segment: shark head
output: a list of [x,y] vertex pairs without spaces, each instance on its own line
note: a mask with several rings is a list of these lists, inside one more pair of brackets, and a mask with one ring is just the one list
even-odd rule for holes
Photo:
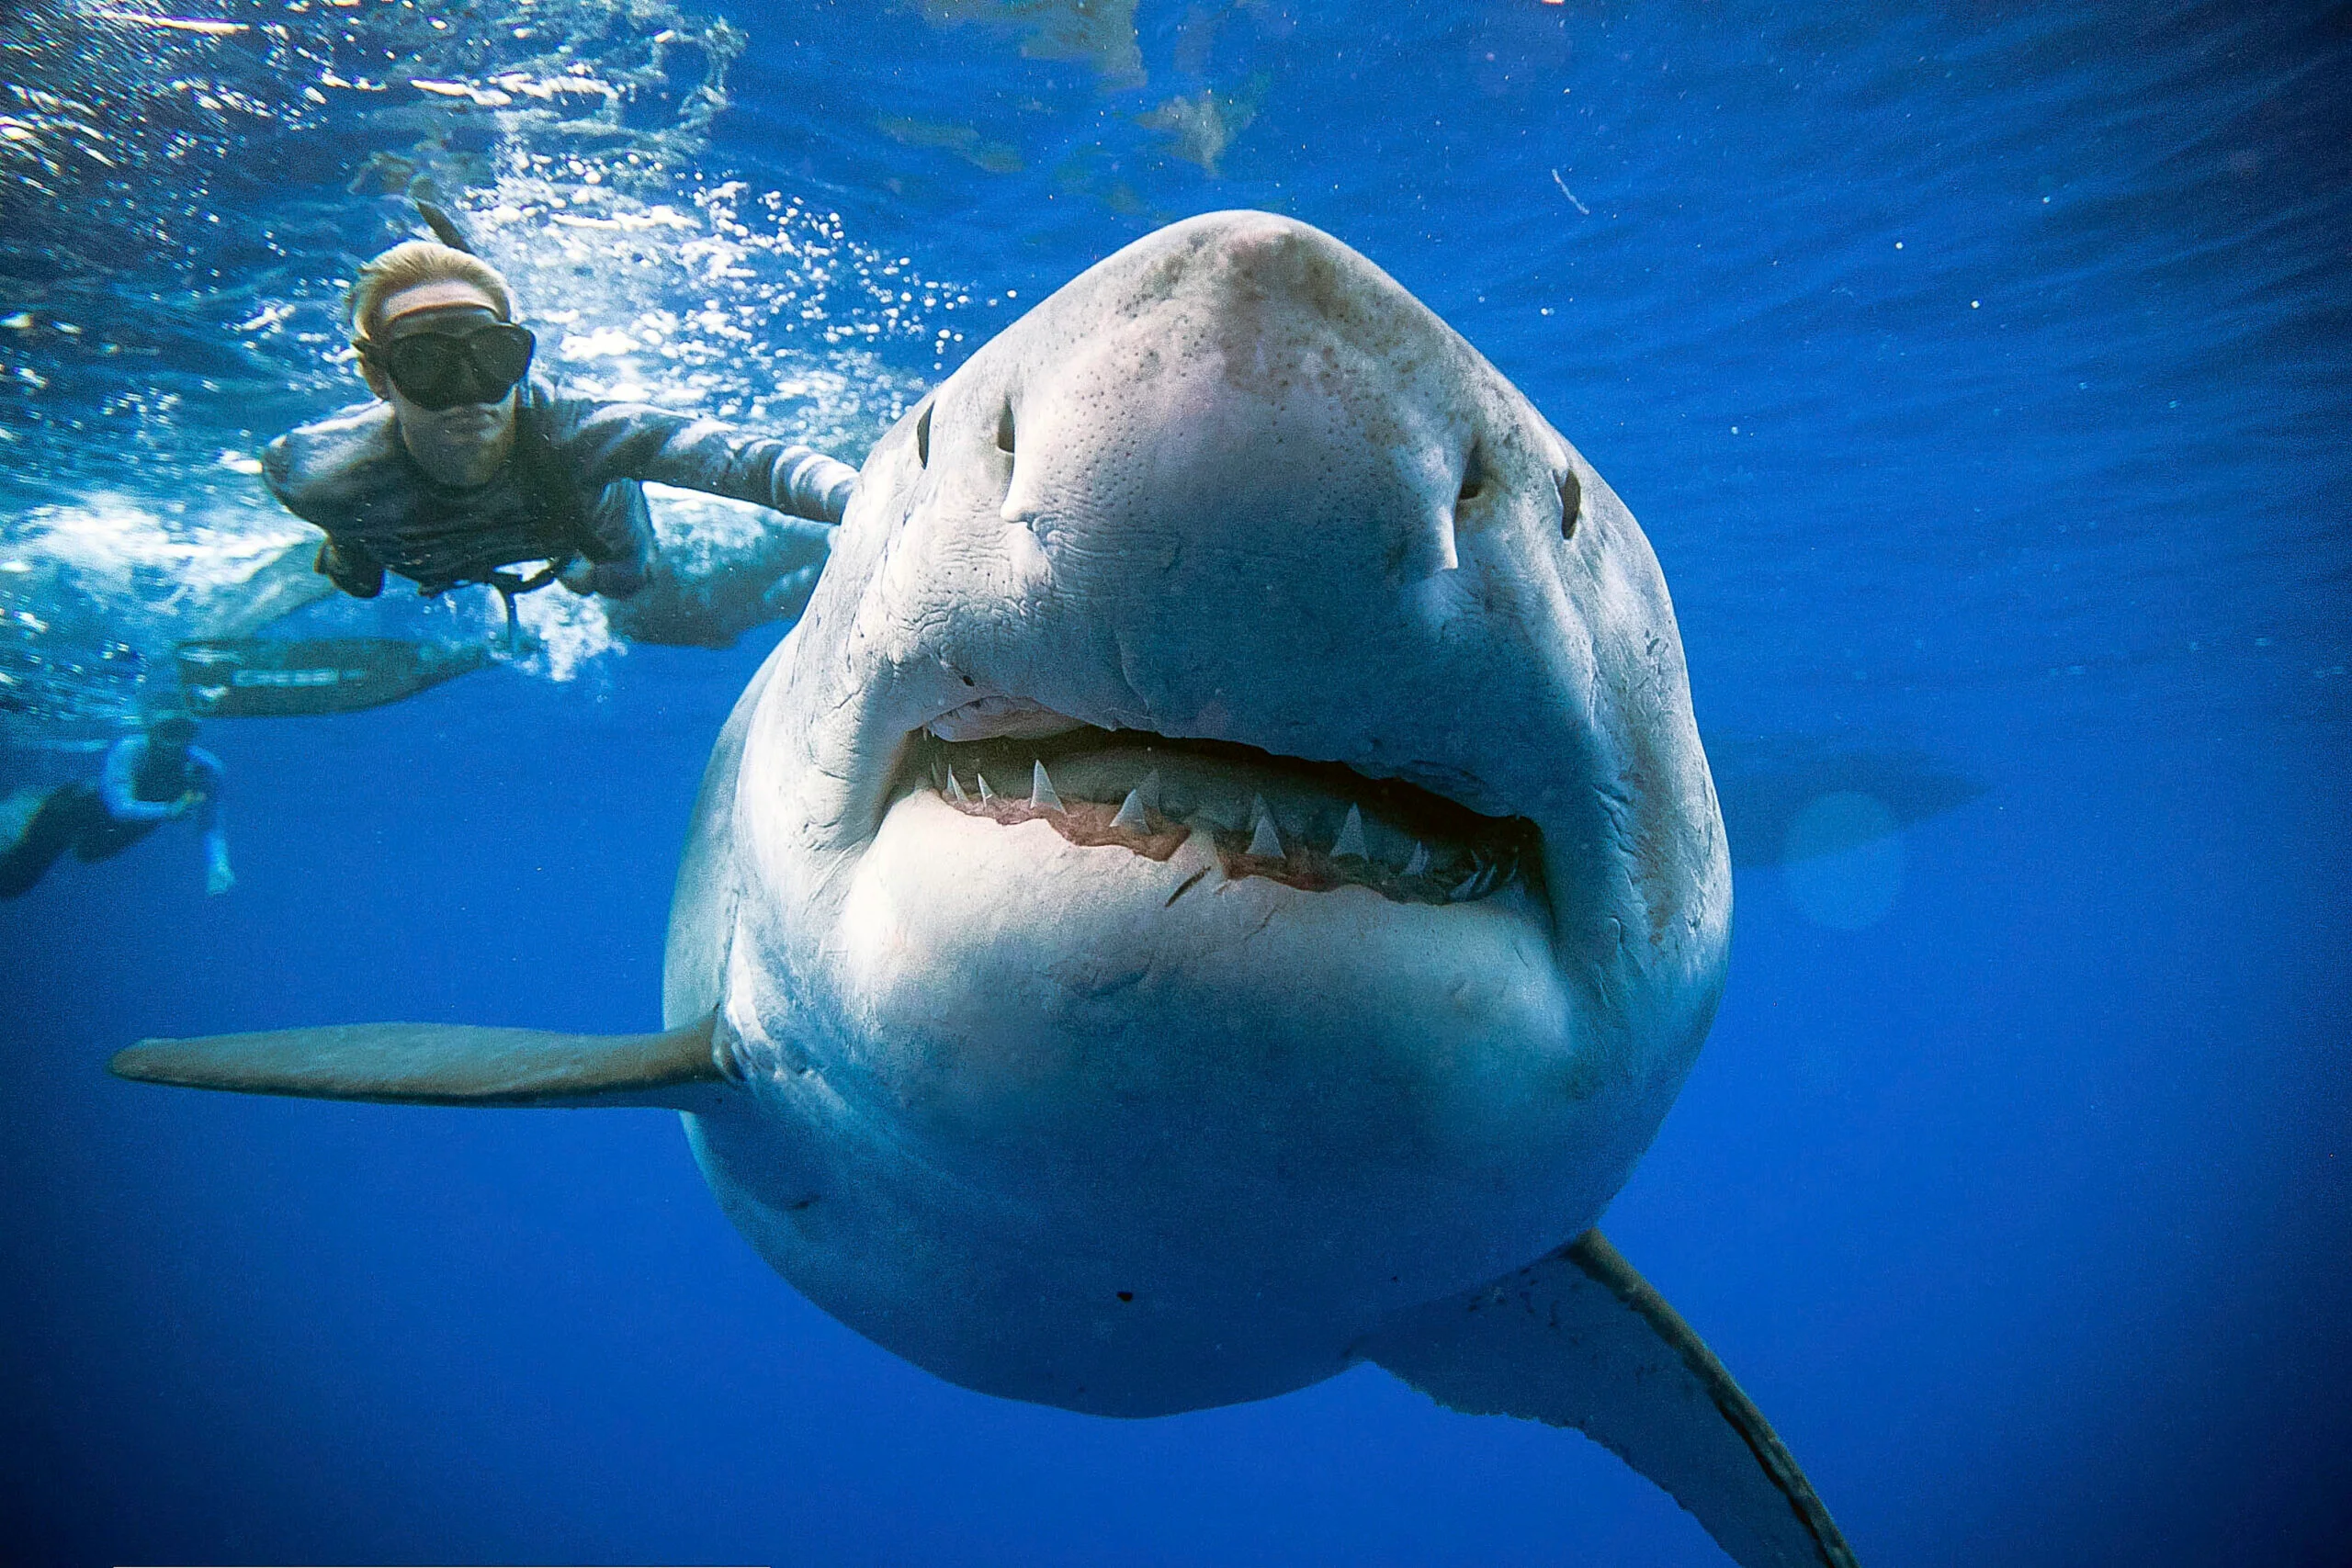
[[970,1387],[1082,1409],[1143,1415],[1265,1395],[1330,1375],[1385,1314],[1495,1278],[1589,1227],[1650,1140],[1693,1059],[1717,1001],[1728,940],[1729,865],[1664,579],[1619,497],[1492,365],[1384,272],[1325,233],[1273,214],[1227,211],[1163,229],[1080,275],[975,355],[874,448],[814,600],[741,700],[712,766],[679,886],[666,979],[673,1022],[717,1010],[750,1094],[694,1123],[697,1153],[723,1204],[771,1262],[823,1307],[905,1357]]

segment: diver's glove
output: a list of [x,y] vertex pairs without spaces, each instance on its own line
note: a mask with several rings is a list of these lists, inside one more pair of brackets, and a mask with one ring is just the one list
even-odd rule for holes
[[582,597],[596,594],[614,600],[631,597],[644,586],[650,570],[650,558],[594,562],[584,555],[575,555],[561,568],[558,579],[569,591]]
[[381,563],[365,559],[355,562],[345,558],[331,536],[322,546],[314,563],[315,571],[329,578],[342,592],[357,598],[371,599],[379,594],[384,582],[385,570]]

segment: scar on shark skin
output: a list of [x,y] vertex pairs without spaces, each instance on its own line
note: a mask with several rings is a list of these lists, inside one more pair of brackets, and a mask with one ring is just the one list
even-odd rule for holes
[[1196,886],[1207,874],[1207,868],[1204,867],[1195,871],[1175,888],[1163,905],[1163,908],[1171,908],[1175,902]]

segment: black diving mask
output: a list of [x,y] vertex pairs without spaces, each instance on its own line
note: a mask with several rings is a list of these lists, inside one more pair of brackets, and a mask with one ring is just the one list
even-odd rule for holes
[[517,324],[497,322],[456,330],[432,330],[412,333],[380,344],[364,344],[359,352],[369,364],[382,370],[405,398],[426,411],[438,412],[461,404],[492,403],[504,397],[527,373],[536,351],[535,334]]

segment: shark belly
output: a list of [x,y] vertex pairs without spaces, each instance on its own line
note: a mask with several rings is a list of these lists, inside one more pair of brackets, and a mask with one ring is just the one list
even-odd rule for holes
[[[883,1347],[967,1388],[1094,1413],[1141,1416],[1261,1398],[1318,1381],[1350,1364],[1358,1340],[1395,1312],[1485,1281],[1589,1227],[1647,1141],[1678,1083],[1644,1067],[1623,1034],[1579,1019],[1545,957],[1541,913],[1504,897],[1468,909],[1396,907],[1361,886],[1308,894],[1261,878],[1227,879],[1197,834],[1166,861],[1062,841],[1046,823],[977,824],[922,792],[901,798],[851,876],[839,933],[820,973],[797,974],[785,931],[754,908],[729,931],[723,991],[681,995],[676,1011],[716,1004],[752,1093],[736,1113],[692,1119],[694,1150],[726,1213],[770,1264],[823,1309]],[[717,891],[679,904],[684,930],[707,934]],[[1002,877],[973,863],[993,854],[1009,863]]]

